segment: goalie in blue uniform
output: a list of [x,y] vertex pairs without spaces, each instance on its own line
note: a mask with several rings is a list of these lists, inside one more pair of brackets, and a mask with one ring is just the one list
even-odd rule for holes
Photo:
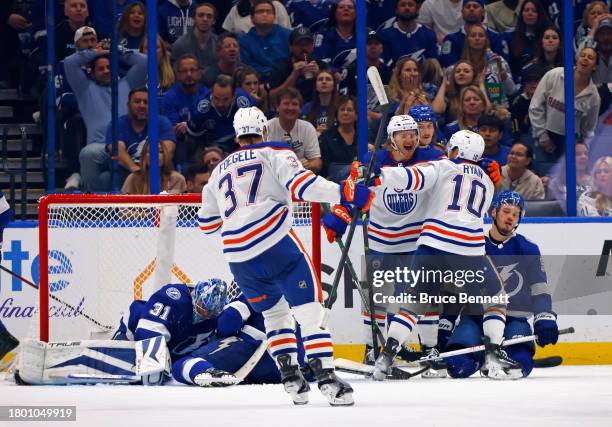
[[[556,315],[552,310],[551,296],[538,246],[522,235],[515,232],[525,211],[523,198],[516,192],[507,190],[498,194],[492,205],[492,227],[486,239],[486,252],[492,259],[504,281],[505,289],[509,296],[504,334],[505,339],[516,338],[534,333],[538,336],[537,344],[543,346],[556,343],[558,339],[558,327],[556,321]],[[446,344],[446,351],[482,344],[482,318],[474,316],[462,316],[459,322]],[[445,359],[448,365],[448,372],[452,377],[459,378],[469,377],[482,367],[483,353],[471,353]],[[529,376],[534,365],[533,356],[536,350],[533,342],[504,347],[508,357],[521,365],[523,377]],[[533,315],[533,332],[528,320]]]
[[266,339],[262,315],[254,312],[241,293],[226,306],[228,292],[226,283],[218,278],[197,283],[193,288],[184,284],[168,284],[151,296],[148,301],[134,301],[131,305],[127,324],[122,320],[114,339],[141,340],[161,335],[165,338],[171,357],[173,378],[181,383],[208,386],[232,385],[238,382],[251,383],[280,383],[280,374],[274,362],[266,351]]

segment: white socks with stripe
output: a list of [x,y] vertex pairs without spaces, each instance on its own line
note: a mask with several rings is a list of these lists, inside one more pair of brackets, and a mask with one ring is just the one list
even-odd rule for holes
[[411,336],[417,322],[418,317],[414,313],[405,311],[404,309],[400,309],[400,311],[393,316],[390,322],[387,337],[396,339],[399,343],[401,345],[407,341]]
[[498,306],[491,306],[486,308],[483,317],[483,332],[490,340],[492,344],[502,344],[506,320],[506,309]]

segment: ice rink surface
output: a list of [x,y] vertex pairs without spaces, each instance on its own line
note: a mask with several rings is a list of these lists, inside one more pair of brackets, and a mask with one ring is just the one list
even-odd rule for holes
[[[523,380],[498,382],[476,377],[466,380],[436,379],[413,379],[406,381],[376,383],[352,375],[342,374],[355,387],[355,406],[346,408],[331,408],[315,387],[311,391],[309,405],[294,407],[280,385],[241,386],[219,389],[179,386],[150,387],[136,386],[73,386],[51,387],[18,386],[6,379],[0,381],[0,405],[77,405],[77,422],[53,422],[53,426],[65,425],[102,426],[180,426],[219,427],[229,426],[346,427],[447,426],[577,426],[612,426],[612,366],[563,366],[555,368],[533,370],[532,377]],[[1,423],[0,425],[42,425],[37,422]]]

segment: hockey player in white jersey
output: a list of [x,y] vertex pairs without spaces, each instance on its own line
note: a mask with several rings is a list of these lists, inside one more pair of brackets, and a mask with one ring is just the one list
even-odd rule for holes
[[470,131],[459,131],[452,136],[448,146],[450,159],[406,168],[387,168],[381,170],[382,188],[405,188],[421,194],[428,201],[418,206],[425,212],[411,271],[423,273],[416,283],[407,284],[406,291],[416,299],[405,302],[391,320],[384,350],[376,361],[373,377],[376,381],[384,379],[401,345],[409,339],[417,325],[419,314],[425,314],[435,301],[445,281],[440,277],[450,271],[456,286],[459,272],[472,272],[476,277],[459,289],[471,299],[482,293],[486,293],[490,298],[487,304],[467,304],[470,310],[484,309],[483,328],[488,344],[485,370],[490,378],[498,379],[505,378],[512,370],[520,372],[518,364],[506,356],[500,349],[505,323],[505,297],[501,280],[491,262],[485,255],[485,239],[483,231],[483,219],[493,198],[494,184],[478,164],[484,149],[484,142],[478,134]]
[[306,357],[316,377],[320,389],[331,405],[353,405],[352,388],[335,376],[333,364],[333,347],[329,330],[321,326],[323,318],[322,289],[307,252],[291,228],[291,200],[300,200],[352,204],[367,211],[373,196],[365,186],[346,181],[339,185],[326,180],[305,169],[287,144],[267,141],[267,122],[263,113],[256,107],[238,109],[234,119],[236,137],[241,148],[217,165],[203,191],[201,208],[199,212],[200,228],[209,234],[221,229],[224,253],[237,283],[253,308],[264,316],[269,349],[279,368],[284,386],[296,404],[307,404],[309,387],[299,369],[297,358],[297,342],[294,329],[294,317],[300,326]]
[[[367,254],[368,264],[381,265],[383,269],[391,270],[398,266],[402,267],[411,264],[411,257],[415,250],[423,219],[423,211],[416,208],[423,201],[416,192],[403,188],[371,187],[375,196],[369,212],[368,231],[369,250]],[[418,124],[410,115],[397,115],[390,119],[387,129],[390,144],[388,150],[381,150],[377,153],[375,165],[375,175],[380,174],[381,168],[402,168],[429,161],[435,161],[446,157],[443,152],[430,146],[419,147],[420,136]],[[371,317],[367,307],[363,307],[362,314],[366,344],[365,363],[374,364],[373,342],[370,323]],[[381,331],[386,331],[388,304],[383,303],[379,304],[374,303],[375,318]],[[431,315],[421,321],[431,323],[429,336],[437,337],[437,321]],[[394,284],[390,282],[377,291],[389,293]],[[428,346],[429,341],[421,336],[421,343]],[[363,160],[367,164],[370,158]],[[426,331],[421,328],[421,335]]]

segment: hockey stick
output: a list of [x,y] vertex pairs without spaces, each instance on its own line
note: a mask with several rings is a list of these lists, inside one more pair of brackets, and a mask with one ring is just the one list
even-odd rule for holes
[[[423,368],[423,363],[427,363],[449,357],[482,351],[485,349],[485,345],[479,345],[442,353],[437,356],[424,357],[412,362],[394,364],[392,373],[387,377],[391,379],[408,379],[418,375],[425,371],[428,367]],[[334,361],[337,370],[367,376],[371,376],[374,369],[374,366],[339,358]],[[537,339],[537,335],[531,335],[527,336],[506,340],[500,345],[507,346],[533,341]],[[559,335],[575,333],[574,327],[559,330]],[[422,367],[417,371],[411,373],[403,369],[411,367]]]
[[[354,284],[357,288],[364,307],[367,307],[371,314],[373,308],[369,300],[365,297],[363,288],[360,281],[358,279],[356,272],[352,263],[347,256],[346,264],[348,268]],[[377,323],[374,318],[372,325],[372,333],[384,343],[384,336]],[[342,251],[344,248],[344,244],[340,238],[334,239]],[[370,317],[370,318],[372,322],[372,317]]]
[[[0,264],[0,270],[2,270],[37,290],[40,288],[37,285]],[[86,319],[94,324],[99,327],[110,331],[116,327],[112,326],[104,325],[87,314],[80,310],[80,314]],[[49,293],[49,297],[56,302],[63,305],[68,308],[76,312],[78,311],[74,306],[62,300],[51,293]]]
[[[376,67],[373,66],[368,69],[367,74],[381,106],[381,111],[382,115],[375,142],[375,147],[370,159],[365,177],[365,182],[368,182],[373,172],[377,153],[382,143],[388,119],[389,104],[383,84],[378,71]],[[345,264],[356,227],[360,209],[355,207],[352,213],[352,219],[346,239],[346,243],[336,270],[332,286],[326,306],[325,316],[321,325],[326,326],[328,322],[329,312],[331,308],[333,297],[337,291],[344,264]]]
[[[484,345],[479,345],[441,353],[436,356],[423,357],[412,363],[418,363],[429,362],[459,355],[477,352],[485,350],[485,346]],[[505,340],[501,344],[502,347],[528,342],[534,341],[538,339],[536,334]],[[568,328],[559,330],[559,335],[570,334],[574,333],[576,331],[572,326]],[[410,364],[398,364],[397,367],[407,366]]]
[[564,359],[560,356],[551,356],[549,357],[534,359],[534,367],[537,368],[550,368],[558,366],[562,364]]

